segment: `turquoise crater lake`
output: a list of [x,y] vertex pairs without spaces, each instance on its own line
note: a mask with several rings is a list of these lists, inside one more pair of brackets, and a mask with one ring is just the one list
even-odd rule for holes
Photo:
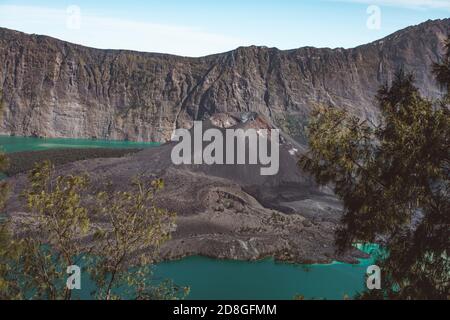
[[[301,295],[308,299],[343,299],[345,295],[351,296],[365,289],[365,274],[367,266],[373,263],[373,258],[361,259],[359,264],[354,265],[336,262],[331,264],[296,265],[284,263],[278,263],[271,259],[254,262],[219,260],[193,256],[176,261],[164,262],[155,266],[154,271],[155,280],[171,279],[178,285],[190,287],[189,299],[291,299],[296,295]],[[79,139],[48,139],[40,138],[0,136],[0,145],[6,153],[23,151],[44,150],[62,148],[140,148],[155,147],[158,143],[149,143]],[[362,249],[369,253],[377,250],[376,246],[368,246]],[[80,292],[80,296],[89,296],[88,292]],[[82,287],[89,289],[89,285],[83,286],[86,280],[82,280]]]

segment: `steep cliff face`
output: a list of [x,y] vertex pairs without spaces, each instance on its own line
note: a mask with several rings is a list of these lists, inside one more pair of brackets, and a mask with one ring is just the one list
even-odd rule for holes
[[190,126],[193,120],[200,120],[218,112],[257,111],[300,140],[308,113],[315,104],[322,103],[343,107],[361,115],[373,117],[376,113],[373,100],[378,86],[391,79],[395,71],[401,66],[416,74],[417,84],[425,95],[432,97],[439,95],[439,90],[431,74],[431,64],[442,56],[442,42],[450,32],[450,19],[427,22],[402,30],[376,42],[351,49],[318,49],[309,47],[285,51],[263,47],[239,48],[230,52],[199,58],[189,58],[160,54],[87,48],[44,36],[31,35],[0,28],[0,77],[5,103],[3,119],[0,125],[0,133],[18,135],[56,137],[73,137],[162,141],[169,139],[174,128]]

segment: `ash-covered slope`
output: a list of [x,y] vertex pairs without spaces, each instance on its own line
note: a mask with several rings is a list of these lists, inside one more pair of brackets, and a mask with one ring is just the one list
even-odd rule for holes
[[[156,197],[159,205],[178,214],[176,230],[172,233],[172,239],[164,245],[161,251],[160,259],[175,259],[191,255],[199,255],[218,258],[253,260],[269,257],[301,263],[312,262],[330,262],[334,260],[356,262],[356,257],[361,257],[362,253],[355,250],[342,254],[335,253],[334,243],[334,231],[338,226],[342,208],[340,204],[331,194],[320,188],[297,167],[296,144],[283,139],[280,148],[280,164],[278,174],[264,177],[260,175],[260,165],[239,164],[217,165],[173,165],[171,155],[175,143],[169,143],[121,158],[91,159],[58,166],[57,174],[81,173],[89,175],[91,183],[83,199],[88,202],[89,196],[104,189],[107,183],[110,190],[128,190],[130,181],[138,175],[143,179],[151,179],[158,177],[164,179],[165,189]],[[5,210],[12,218],[13,223],[29,215],[19,197],[26,185],[26,174],[20,174],[7,180],[12,191]],[[252,121],[234,123],[230,128],[265,128],[269,125],[265,119],[258,117]],[[218,122],[207,120],[204,128],[213,127]],[[103,220],[93,216],[94,224]],[[221,116],[231,119],[228,115],[221,114]],[[255,146],[247,145],[248,150]]]
[[239,48],[230,52],[199,58],[189,58],[160,54],[94,49],[72,44],[45,36],[31,35],[0,28],[0,77],[6,103],[0,133],[54,137],[73,137],[165,141],[169,139],[174,128],[189,127],[193,120],[202,120],[217,112],[233,112],[254,111],[266,116],[275,124],[299,141],[303,140],[303,127],[309,111],[315,103],[325,103],[344,107],[362,115],[373,117],[376,113],[373,103],[373,97],[379,85],[391,79],[394,72],[401,66],[417,75],[417,84],[426,96],[437,96],[439,92],[430,72],[432,62],[438,60],[442,53],[442,41],[450,32],[450,18],[428,22],[402,30],[379,41],[351,49],[318,49],[309,47],[285,51],[263,47]]

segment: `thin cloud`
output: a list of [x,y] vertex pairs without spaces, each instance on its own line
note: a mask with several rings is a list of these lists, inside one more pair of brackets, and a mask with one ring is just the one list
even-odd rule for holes
[[370,5],[383,5],[388,6],[401,7],[415,9],[443,9],[450,10],[450,0],[329,0],[327,1],[342,2],[360,3]]
[[79,28],[70,28],[67,23],[70,13],[65,9],[58,9],[42,7],[6,5],[0,5],[0,26],[29,33],[43,34],[84,45],[104,49],[125,49],[152,52],[159,52],[196,57],[230,50],[242,45],[248,45],[244,40],[224,35],[207,32],[199,28],[174,25],[140,22],[124,19],[98,16],[83,12],[82,6],[79,22]]

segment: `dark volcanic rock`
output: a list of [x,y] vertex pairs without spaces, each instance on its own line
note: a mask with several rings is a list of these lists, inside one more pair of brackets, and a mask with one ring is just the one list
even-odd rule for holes
[[[0,77],[6,102],[0,132],[8,134],[59,137],[79,137],[160,141],[169,140],[175,128],[190,128],[193,121],[209,119],[205,123],[222,127],[241,127],[243,118],[251,120],[246,125],[277,127],[286,131],[280,151],[280,170],[277,176],[261,177],[257,166],[173,166],[170,157],[172,143],[120,158],[92,159],[65,164],[57,168],[58,173],[88,172],[93,185],[85,192],[95,193],[107,180],[116,189],[124,189],[135,175],[151,178],[157,176],[164,179],[166,187],[158,198],[160,205],[178,213],[178,224],[172,239],[162,248],[161,259],[172,259],[195,254],[220,258],[241,259],[256,259],[268,256],[296,262],[356,261],[357,251],[338,256],[334,249],[334,230],[338,227],[342,209],[341,205],[326,188],[322,189],[296,167],[297,153],[304,152],[304,127],[310,110],[317,102],[343,107],[358,115],[374,118],[377,113],[372,101],[379,85],[391,80],[395,71],[400,67],[415,73],[418,85],[425,96],[434,97],[441,94],[431,74],[431,64],[442,56],[442,42],[450,32],[450,19],[429,22],[402,30],[379,41],[352,49],[327,49],[305,48],[285,51],[262,47],[241,48],[225,53],[196,59],[158,54],[92,49],[43,36],[29,35],[0,28]],[[26,184],[26,175],[20,174],[8,180],[13,191],[6,208],[13,221],[27,215],[18,196]],[[300,144],[288,137],[293,136]]]
[[[338,225],[341,214],[341,204],[329,193],[319,187],[297,167],[298,153],[293,151],[297,148],[295,143],[284,140],[280,147],[280,168],[278,174],[264,177],[260,176],[260,165],[240,165],[236,164],[222,165],[172,165],[171,154],[174,143],[168,143],[120,158],[90,159],[62,165],[57,167],[57,174],[81,173],[89,175],[91,184],[86,190],[84,199],[104,189],[106,182],[109,189],[128,191],[130,182],[136,175],[148,180],[157,177],[164,179],[165,188],[157,197],[158,205],[178,214],[177,225],[172,235],[172,239],[162,247],[160,259],[176,259],[190,255],[199,255],[218,258],[253,260],[271,256],[281,260],[301,263],[310,262],[329,262],[333,260],[357,262],[356,258],[364,255],[356,250],[340,255],[335,252],[334,241],[334,231]],[[6,211],[11,216],[13,223],[28,215],[19,196],[26,186],[26,174],[20,174],[7,180],[12,190],[11,197],[8,201]],[[265,121],[259,117],[246,123],[244,127],[255,127],[266,126]],[[233,128],[243,128],[243,123],[237,123]],[[96,217],[92,217],[97,224]]]
[[351,49],[318,49],[309,47],[285,51],[263,47],[247,47],[220,54],[199,58],[188,58],[168,55],[115,50],[99,50],[72,44],[45,36],[31,35],[0,28],[0,77],[6,103],[0,132],[6,134],[57,137],[74,137],[163,141],[169,140],[174,127],[189,127],[193,120],[201,120],[217,112],[257,111],[301,142],[303,138],[303,127],[312,106],[318,102],[344,107],[364,116],[374,117],[373,97],[379,85],[391,79],[396,69],[402,66],[416,75],[418,85],[426,96],[437,96],[439,92],[430,72],[432,62],[438,60],[442,53],[442,40],[450,33],[450,18],[428,22],[399,31],[379,41]]
[[97,148],[71,148],[67,149],[57,149],[38,151],[28,151],[16,152],[8,154],[9,166],[4,172],[7,176],[11,176],[31,170],[36,164],[47,160],[51,161],[54,165],[60,165],[77,161],[96,158],[118,158],[143,150],[141,149],[119,149]]

